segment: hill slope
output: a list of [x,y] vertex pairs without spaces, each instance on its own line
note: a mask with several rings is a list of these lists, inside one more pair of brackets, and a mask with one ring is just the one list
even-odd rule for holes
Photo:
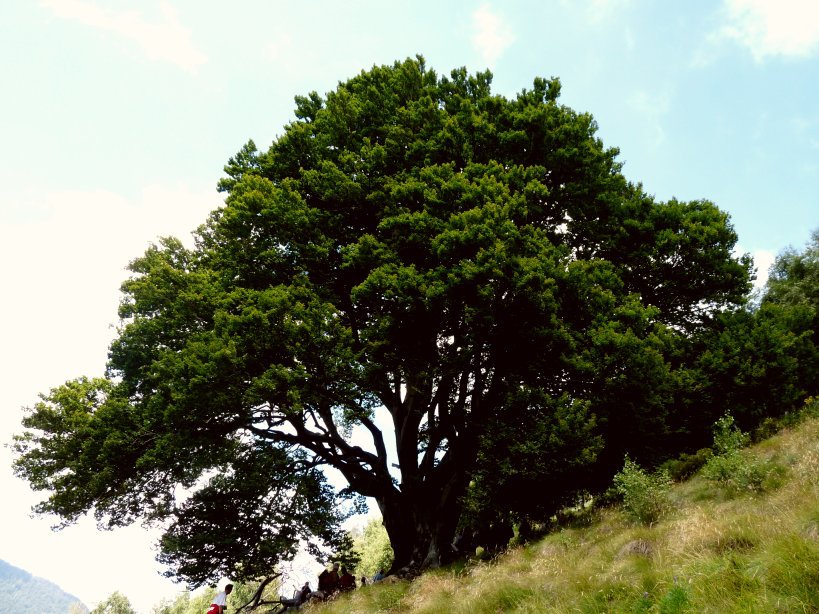
[[813,417],[743,452],[745,459],[773,470],[767,487],[762,493],[730,491],[699,475],[673,487],[671,493],[672,511],[652,526],[637,525],[618,506],[591,512],[533,545],[513,550],[491,563],[481,563],[431,572],[411,583],[402,581],[365,587],[332,603],[306,609],[310,612],[422,612],[426,613],[573,612],[688,613],[819,612],[819,419]]
[[[81,603],[79,599],[65,592],[55,584],[47,580],[33,576],[26,571],[0,560],[0,611],[18,614],[69,614],[69,612],[88,612],[87,608]],[[76,603],[78,607],[72,611],[72,607]]]

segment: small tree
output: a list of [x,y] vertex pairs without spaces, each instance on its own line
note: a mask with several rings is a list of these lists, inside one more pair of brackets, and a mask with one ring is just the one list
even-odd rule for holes
[[636,520],[644,524],[652,524],[661,518],[670,508],[670,501],[668,495],[671,487],[672,481],[666,472],[661,470],[652,474],[648,473],[626,456],[624,467],[614,477],[614,490],[623,497],[623,509]]
[[733,417],[727,413],[714,425],[714,456],[706,462],[702,470],[702,475],[733,493],[748,491],[757,493],[769,486],[768,481],[781,469],[772,461],[764,461],[746,453],[743,449],[750,441],[750,437],[736,426]]
[[92,610],[91,614],[137,614],[127,597],[118,591],[116,591]]

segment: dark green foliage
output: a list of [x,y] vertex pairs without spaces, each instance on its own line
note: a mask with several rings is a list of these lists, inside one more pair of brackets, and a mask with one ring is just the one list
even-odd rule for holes
[[694,475],[713,455],[713,451],[709,448],[703,448],[693,453],[682,453],[676,458],[668,460],[661,465],[661,469],[667,472],[670,477],[676,482],[685,480]]
[[695,369],[699,374],[700,409],[717,415],[729,408],[743,428],[750,429],[761,423],[764,418],[781,416],[784,412],[794,408],[808,395],[816,391],[816,370],[819,365],[819,353],[815,344],[815,319],[809,308],[802,306],[794,307],[765,303],[757,310],[743,310],[721,314],[715,321],[714,332],[701,338]]
[[65,592],[50,581],[36,577],[25,571],[0,560],[0,602],[2,610],[22,614],[67,614],[68,612],[87,613],[88,609],[75,597]]
[[[458,526],[470,480],[486,493],[480,500],[497,508],[499,524],[547,513],[582,490],[609,480],[628,450],[637,460],[658,459],[674,435],[667,407],[683,379],[681,347],[721,309],[740,302],[749,288],[749,258],[731,256],[737,238],[726,215],[709,201],[659,203],[621,175],[616,149],[603,147],[591,116],[558,104],[559,81],[540,79],[511,99],[491,93],[491,73],[436,75],[420,58],[364,71],[326,95],[297,97],[296,118],[264,153],[251,142],[229,161],[219,187],[228,198],[195,233],[195,249],[168,238],[131,263],[132,277],[123,284],[120,333],[111,346],[107,380],[77,380],[53,391],[29,415],[17,444],[17,473],[50,495],[38,510],[56,513],[69,522],[90,509],[111,526],[139,518],[172,522],[162,556],[173,573],[195,583],[219,573],[254,575],[291,553],[282,542],[303,539],[328,546],[338,520],[316,468],[329,466],[341,473],[353,492],[376,499],[395,553],[394,567],[438,565]],[[195,491],[187,504],[176,502],[178,485]],[[355,426],[370,437],[366,447],[350,439]],[[391,448],[397,452],[398,478],[391,476]],[[381,431],[377,410],[391,425]]]
[[726,411],[730,411],[742,428],[762,438],[796,410],[806,398],[819,392],[819,380],[815,375],[819,369],[818,324],[815,281],[819,270],[819,231],[814,231],[811,242],[801,254],[790,248],[778,256],[758,305],[751,300],[740,309],[729,309],[715,315],[708,325],[689,337],[677,356],[681,368],[674,373],[677,383],[673,410],[668,413],[669,430],[676,434],[669,452],[691,450],[708,444],[710,436],[709,427]]
[[[531,523],[550,517],[560,509],[574,500],[584,484],[578,479],[592,464],[603,444],[594,416],[590,414],[588,404],[569,399],[567,395],[557,398],[550,397],[537,390],[520,390],[498,416],[490,424],[483,439],[479,458],[464,500],[464,514],[461,528],[468,533],[477,533],[473,538],[486,547],[505,547],[506,540],[488,534],[492,527],[505,527],[508,539],[513,519],[518,523],[524,540],[529,535]],[[550,493],[549,497],[537,496],[538,493]]]
[[361,554],[356,545],[352,537],[348,532],[344,532],[337,541],[338,545],[328,558],[330,563],[337,563],[342,567],[346,568],[352,573],[359,565],[361,561]]
[[[235,470],[214,476],[203,488],[196,491],[176,512],[175,519],[161,539],[160,561],[168,565],[167,577],[185,577],[193,586],[216,581],[220,577],[243,578],[262,578],[271,574],[279,561],[290,559],[296,554],[301,537],[314,535],[321,539],[322,544],[338,548],[348,545],[344,533],[326,522],[336,514],[337,498],[316,469],[306,470],[275,445],[256,444],[236,452]],[[307,542],[308,551],[320,558],[321,553],[313,542]]]

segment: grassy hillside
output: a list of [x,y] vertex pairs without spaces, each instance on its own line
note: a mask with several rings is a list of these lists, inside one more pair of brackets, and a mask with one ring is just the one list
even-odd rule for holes
[[[701,473],[670,489],[671,510],[650,527],[636,523],[618,506],[590,512],[570,526],[566,526],[533,545],[512,550],[495,561],[433,571],[411,583],[402,581],[365,587],[330,604],[304,609],[312,614],[367,612],[469,613],[532,612],[729,613],[819,612],[819,418],[809,418],[742,452],[746,461],[767,467],[774,479],[768,479],[762,492],[730,490],[704,478]],[[811,405],[815,417],[817,403]]]

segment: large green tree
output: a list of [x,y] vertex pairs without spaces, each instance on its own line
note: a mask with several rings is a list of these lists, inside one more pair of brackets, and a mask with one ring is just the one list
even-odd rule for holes
[[[28,431],[18,439],[17,472],[51,495],[38,509],[71,520],[90,509],[114,526],[142,517],[175,522],[163,542],[163,558],[179,576],[202,581],[203,568],[246,572],[274,562],[278,539],[330,538],[332,498],[317,469],[332,467],[348,482],[350,491],[376,500],[394,551],[394,568],[436,566],[448,549],[461,514],[463,498],[488,427],[531,411],[541,424],[536,436],[544,442],[543,472],[591,462],[610,442],[643,441],[661,431],[665,338],[694,331],[725,305],[740,301],[748,289],[749,261],[731,256],[737,238],[726,215],[710,202],[658,202],[622,176],[617,150],[602,146],[592,117],[559,104],[560,82],[539,78],[511,99],[491,93],[491,75],[459,69],[440,77],[419,58],[365,71],[325,95],[296,97],[296,118],[264,153],[251,142],[229,161],[219,185],[227,200],[196,232],[194,249],[168,238],[131,263],[132,277],[123,284],[122,320],[105,379],[75,381],[53,391],[24,419]],[[179,484],[194,492],[184,503],[177,501]]]

